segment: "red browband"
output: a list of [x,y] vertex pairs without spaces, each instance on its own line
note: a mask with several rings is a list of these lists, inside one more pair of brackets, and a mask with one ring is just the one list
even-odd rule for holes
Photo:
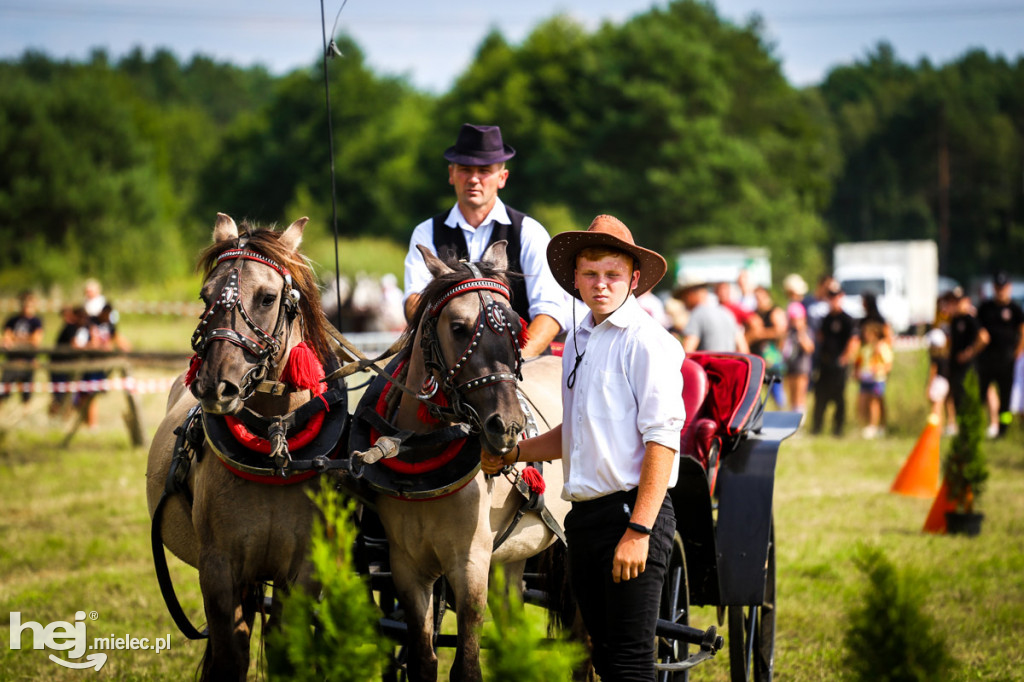
[[497,280],[489,279],[469,279],[461,282],[448,291],[443,297],[430,306],[428,312],[431,317],[436,317],[448,302],[453,298],[472,291],[488,290],[499,294],[507,299],[511,299],[511,291],[507,286]]
[[241,248],[226,250],[217,259],[218,264],[226,260],[241,259],[256,261],[272,268],[285,277],[290,277],[290,272],[271,259],[257,252]]

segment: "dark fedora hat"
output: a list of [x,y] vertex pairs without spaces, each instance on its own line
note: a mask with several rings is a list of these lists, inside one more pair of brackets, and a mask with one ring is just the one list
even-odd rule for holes
[[511,146],[503,143],[500,128],[496,126],[479,126],[466,123],[461,127],[455,144],[447,149],[444,153],[444,158],[451,163],[469,166],[482,166],[503,162],[513,157],[516,152]]
[[615,217],[608,215],[597,215],[586,231],[570,231],[561,233],[553,237],[547,246],[547,259],[553,276],[561,287],[576,298],[581,298],[575,287],[574,274],[576,263],[576,256],[581,250],[591,247],[608,247],[630,254],[638,261],[640,273],[639,282],[634,294],[639,296],[649,291],[663,278],[667,271],[667,261],[657,252],[636,245],[629,228]]

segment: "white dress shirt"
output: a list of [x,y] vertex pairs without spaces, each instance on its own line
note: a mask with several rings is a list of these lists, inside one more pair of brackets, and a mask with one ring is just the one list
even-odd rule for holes
[[[548,315],[558,322],[562,329],[568,329],[568,316],[571,312],[569,297],[553,278],[547,262],[546,251],[550,237],[544,227],[533,218],[527,216],[523,219],[521,234],[521,263],[530,304],[529,309],[531,319],[540,314]],[[466,221],[457,203],[451,210],[445,221],[446,225],[461,228],[468,250],[470,261],[479,261],[488,246],[496,222],[511,224],[505,205],[500,199],[496,199],[495,205],[478,228],[474,228]],[[416,245],[423,244],[434,252],[433,223],[432,217],[417,225],[413,232],[405,262],[405,279],[404,283],[405,299],[422,291],[432,278]]]
[[[631,294],[622,306],[597,326],[589,311],[573,334],[567,338],[563,358],[562,393],[563,397],[562,460],[566,484],[562,492],[565,499],[579,501],[593,499],[618,491],[628,491],[638,486],[647,442],[654,442],[678,452],[685,413],[681,368],[685,355],[680,343],[642,309]],[[585,354],[577,369],[573,389],[569,389],[566,381],[573,369],[577,353]],[[677,456],[672,467],[670,487],[677,482],[679,465]]]

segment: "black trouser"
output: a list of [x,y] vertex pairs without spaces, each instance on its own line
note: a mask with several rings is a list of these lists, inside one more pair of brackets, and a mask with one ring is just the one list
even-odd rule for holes
[[[957,414],[961,411],[965,393],[965,382],[966,376],[974,366],[973,363],[959,364],[954,363],[951,365],[949,378],[950,384],[950,391]],[[979,399],[984,403],[983,395],[984,391],[979,390]]]
[[979,358],[977,365],[980,398],[983,405],[987,404],[986,398],[988,386],[995,381],[997,386],[999,398],[999,411],[1000,415],[999,426],[1000,434],[1005,433],[1012,418],[1010,411],[1010,401],[1013,381],[1015,358],[1011,356],[1007,359],[989,359]]
[[814,385],[814,395],[815,401],[812,419],[812,433],[817,434],[821,433],[824,421],[824,414],[828,403],[834,403],[833,424],[833,435],[842,436],[846,414],[845,393],[848,376],[848,367],[842,366],[823,364],[819,367],[817,380]]
[[676,521],[670,497],[666,496],[653,527],[645,570],[635,579],[615,583],[612,579],[612,565],[615,549],[625,532],[636,497],[636,489],[629,492],[619,492],[584,502],[575,502],[565,520],[571,583],[585,624],[593,644],[593,663],[603,682],[636,681],[650,682],[655,679],[655,659],[654,640],[663,586],[675,531]]

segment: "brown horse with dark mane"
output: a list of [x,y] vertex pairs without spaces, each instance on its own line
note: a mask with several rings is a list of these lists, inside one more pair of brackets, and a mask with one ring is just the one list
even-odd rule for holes
[[[411,680],[436,680],[438,663],[432,644],[434,628],[433,584],[443,575],[454,592],[458,629],[458,648],[450,677],[454,680],[481,680],[479,632],[485,612],[489,571],[493,561],[521,570],[523,563],[554,543],[569,505],[558,497],[562,487],[562,466],[545,466],[542,476],[550,491],[545,511],[525,509],[523,478],[538,482],[542,475],[533,469],[528,477],[521,464],[504,476],[489,478],[479,471],[481,444],[494,453],[510,452],[528,427],[542,432],[561,422],[560,360],[550,356],[523,362],[520,354],[524,324],[511,308],[504,241],[491,246],[478,263],[443,262],[427,249],[420,249],[434,279],[423,292],[399,357],[404,363],[400,379],[407,392],[387,388],[366,393],[352,425],[353,442],[362,428],[359,416],[376,405],[376,427],[406,434],[397,463],[384,459],[365,472],[364,480],[378,476],[376,505],[389,541],[392,578],[409,627],[407,672]],[[464,445],[458,447],[438,441],[441,434],[463,428]],[[400,397],[391,405],[386,391]]]
[[334,441],[325,447],[333,456],[340,433],[321,409],[300,408],[334,400],[344,425],[347,411],[337,392],[324,394],[324,365],[331,357],[314,275],[298,250],[307,218],[297,220],[284,230],[238,228],[232,218],[218,213],[212,244],[201,256],[199,268],[206,275],[201,296],[207,308],[191,341],[196,352],[188,373],[179,380],[169,395],[167,414],[156,433],[149,454],[146,485],[150,512],[154,517],[154,536],[185,562],[198,569],[209,636],[202,667],[203,680],[245,680],[249,662],[250,638],[256,613],[263,610],[263,584],[273,583],[274,599],[269,627],[273,627],[280,612],[279,599],[294,583],[313,589],[309,547],[315,508],[306,493],[316,471],[300,470],[300,456],[335,428]]

